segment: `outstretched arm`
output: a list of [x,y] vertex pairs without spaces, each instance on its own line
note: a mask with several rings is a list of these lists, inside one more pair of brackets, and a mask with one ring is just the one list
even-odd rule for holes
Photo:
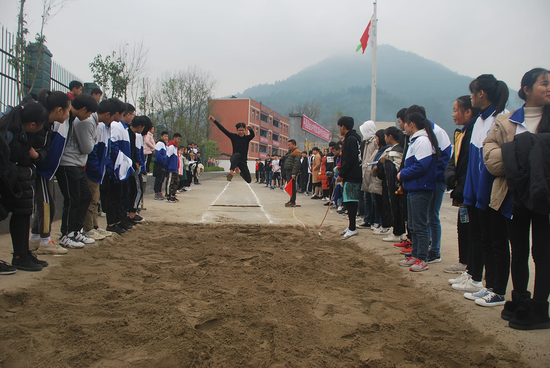
[[253,139],[255,137],[254,128],[250,126],[248,126],[249,134],[250,139]]
[[209,118],[209,120],[213,123],[228,137],[232,136],[231,135],[231,133],[217,121],[216,121],[212,115],[210,115]]

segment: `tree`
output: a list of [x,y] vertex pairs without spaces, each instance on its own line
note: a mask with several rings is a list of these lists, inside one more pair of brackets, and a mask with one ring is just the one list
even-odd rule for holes
[[[103,89],[104,98],[114,97],[119,98],[125,95],[128,84],[128,78],[123,74],[125,65],[121,58],[116,56],[115,51],[111,55],[107,55],[104,59],[100,53],[94,58],[93,62],[89,64],[95,83]],[[111,94],[109,96],[109,90]]]
[[209,139],[206,139],[201,145],[204,151],[204,161],[202,162],[205,162],[211,158],[215,158],[220,156],[219,146],[217,144],[217,142]]
[[196,66],[191,66],[185,71],[181,71],[171,74],[166,75],[157,82],[157,86],[154,95],[154,112],[150,117],[155,123],[164,125],[171,133],[178,132],[182,134],[186,140],[198,143],[204,142],[208,136],[208,115],[210,114],[209,101],[217,84],[209,72],[205,72]]
[[317,120],[321,115],[322,105],[318,102],[314,100],[310,100],[312,101],[308,101],[296,105],[289,110],[289,114],[296,114],[305,115],[309,118],[313,120]]
[[331,141],[335,141],[336,142],[340,140],[341,140],[340,132],[339,128],[337,124],[338,120],[345,114],[343,112],[339,110],[335,110],[333,113],[330,126],[329,125],[330,137]]
[[124,66],[122,74],[127,82],[126,88],[124,92],[124,97],[125,101],[129,100],[135,103],[139,104],[139,98],[143,96],[144,91],[142,91],[144,75],[148,74],[149,69],[147,63],[148,49],[145,45],[143,39],[141,41],[132,45],[126,42],[121,42],[118,47],[117,53]]

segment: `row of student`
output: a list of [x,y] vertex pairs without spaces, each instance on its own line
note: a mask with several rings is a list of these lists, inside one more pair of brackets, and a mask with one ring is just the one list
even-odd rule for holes
[[[16,270],[39,271],[48,263],[38,259],[33,252],[40,254],[65,254],[68,248],[77,249],[109,236],[114,232],[121,234],[143,219],[137,213],[142,194],[145,159],[143,152],[143,136],[151,126],[151,121],[145,116],[135,117],[135,107],[113,98],[97,102],[95,98],[76,90],[68,94],[56,91],[41,90],[35,100],[29,96],[18,106],[14,108],[3,117],[0,124],[3,150],[9,152],[0,169],[3,173],[1,206],[7,212],[11,212],[10,229],[14,251],[12,265]],[[51,226],[55,211],[55,199],[54,176],[64,197],[61,230],[60,247],[51,237]],[[107,219],[107,230],[99,228],[98,219],[100,202]],[[30,238],[28,233],[32,214],[32,226]]]

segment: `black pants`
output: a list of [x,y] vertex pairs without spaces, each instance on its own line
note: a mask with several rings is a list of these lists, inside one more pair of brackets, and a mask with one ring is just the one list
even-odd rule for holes
[[64,201],[61,228],[61,234],[65,235],[74,231],[79,232],[83,227],[84,219],[92,198],[91,193],[86,175],[83,167],[60,166],[57,171],[56,175],[60,189],[64,197]]
[[31,218],[31,214],[27,215],[15,214],[13,212],[10,221],[10,233],[12,241],[13,249],[13,253],[14,257],[19,256],[26,254],[29,250],[29,233]]
[[389,200],[389,196],[387,192],[383,190],[383,195],[376,195],[376,205],[380,214],[383,229],[384,228],[388,228],[392,226],[393,220],[391,214],[391,208]]
[[230,170],[234,170],[238,167],[239,168],[241,172],[241,176],[247,183],[251,183],[251,175],[246,161],[241,159],[241,155],[238,153],[236,153],[231,156],[230,163],[231,163]]
[[154,190],[155,194],[159,194],[162,193],[162,185],[165,178],[166,173],[162,164],[157,162],[155,162],[154,169],[154,175],[155,179],[154,186]]
[[482,237],[482,232],[481,217],[487,216],[485,211],[479,209],[474,206],[468,206],[469,219],[468,228],[469,239],[468,254],[468,259],[467,263],[468,267],[468,272],[472,277],[473,280],[478,282],[482,281],[484,262],[484,243]]
[[55,193],[54,180],[48,180],[40,175],[36,175],[35,186],[34,210],[31,224],[32,228],[31,230],[33,234],[40,234],[41,239],[50,237],[51,225],[54,219],[56,206],[55,205]]
[[529,258],[530,248],[529,235],[531,229],[532,231],[532,253],[535,265],[535,281],[533,299],[540,302],[547,302],[550,294],[550,223],[548,214],[538,214],[526,209],[514,208],[513,219],[508,221],[508,230],[512,251],[511,272],[514,291],[519,292],[526,292],[529,279]]
[[[292,188],[292,194],[290,200],[290,202],[295,204],[296,202],[296,193],[297,181],[295,177],[292,181],[291,190]],[[292,178],[292,170],[286,170],[286,176],[290,181]]]
[[136,212],[140,202],[143,194],[142,190],[143,186],[142,177],[140,174],[133,174],[128,178],[127,182],[128,194],[128,198],[126,206],[128,208],[128,212],[134,213]]
[[116,224],[122,220],[119,215],[118,206],[121,199],[121,195],[122,187],[120,182],[115,182],[115,180],[111,178],[106,176],[100,188],[101,196],[101,202],[102,210],[106,213],[106,217],[107,225],[112,225]]
[[460,215],[459,213],[457,220],[458,247],[459,263],[468,265],[468,254],[470,238],[469,235],[469,223],[462,223],[460,220]]
[[495,293],[501,295],[505,295],[510,272],[510,251],[506,223],[506,219],[501,213],[490,208],[485,211],[486,216],[481,216],[482,236],[484,248],[484,252],[486,287],[492,288]]
[[402,210],[401,209],[401,197],[404,195],[398,194],[393,193],[389,193],[389,196],[391,204],[391,208],[393,232],[394,235],[398,236],[402,235],[406,233],[405,224],[405,218]]

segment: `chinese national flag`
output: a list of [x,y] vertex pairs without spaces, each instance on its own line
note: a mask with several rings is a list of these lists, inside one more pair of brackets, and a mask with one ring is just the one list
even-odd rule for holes
[[285,189],[285,190],[289,195],[290,196],[292,197],[292,192],[293,186],[292,188],[293,182],[294,179],[290,179],[292,180],[289,180],[284,189]]

